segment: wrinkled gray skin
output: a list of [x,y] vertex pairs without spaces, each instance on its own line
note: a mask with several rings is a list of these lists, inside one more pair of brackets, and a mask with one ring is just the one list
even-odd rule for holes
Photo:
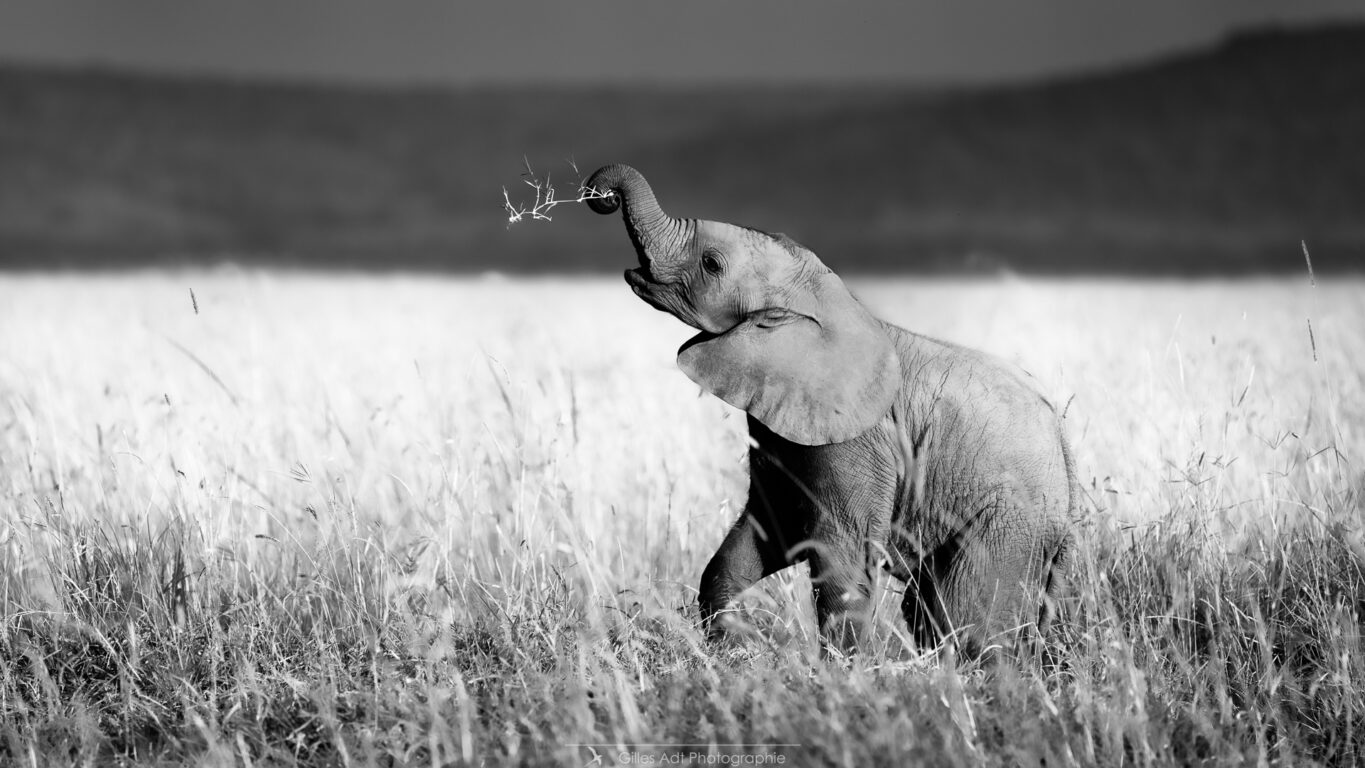
[[749,413],[751,481],[747,506],[704,571],[699,594],[700,611],[713,639],[726,634],[726,613],[743,589],[801,560],[810,564],[822,640],[844,650],[855,649],[869,619],[871,585],[878,566],[908,583],[902,610],[917,643],[929,648],[948,638],[969,657],[994,647],[1010,648],[1047,626],[1064,579],[1077,500],[1071,460],[1058,416],[1021,370],[988,355],[905,331],[872,317],[815,255],[789,238],[718,222],[671,218],[664,214],[642,176],[629,166],[612,165],[595,172],[586,185],[616,195],[589,203],[599,214],[621,210],[641,265],[625,273],[626,281],[642,300],[702,331],[679,350],[680,368],[704,389]]

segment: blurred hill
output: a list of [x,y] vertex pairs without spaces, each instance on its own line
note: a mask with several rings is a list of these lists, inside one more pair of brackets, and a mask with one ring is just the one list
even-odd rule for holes
[[786,231],[842,271],[1016,270],[1030,272],[1229,273],[1302,269],[1299,240],[1307,240],[1317,269],[1362,269],[1365,256],[1365,26],[1245,32],[1212,49],[1133,68],[1048,83],[938,91],[891,88],[652,88],[385,89],[0,66],[0,267],[70,267],[237,262],[482,271],[608,271],[631,265],[633,257],[618,220],[602,220],[580,205],[556,208],[553,221],[508,225],[500,209],[504,185],[516,200],[524,156],[567,188],[576,180],[564,158],[573,157],[584,174],[607,162],[629,162],[646,173],[668,212]]

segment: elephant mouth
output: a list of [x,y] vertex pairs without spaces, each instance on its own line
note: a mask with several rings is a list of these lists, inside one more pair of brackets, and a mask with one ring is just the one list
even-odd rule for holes
[[725,333],[737,326],[743,320],[732,320],[727,323],[711,319],[699,313],[697,309],[686,296],[685,285],[681,282],[663,282],[654,280],[648,267],[625,270],[624,278],[638,297],[655,309],[671,315],[686,324],[704,332],[716,335]]
[[673,314],[673,309],[664,303],[663,299],[658,295],[658,291],[665,286],[661,283],[655,282],[650,278],[648,267],[641,267],[624,271],[625,280],[637,296],[656,309]]

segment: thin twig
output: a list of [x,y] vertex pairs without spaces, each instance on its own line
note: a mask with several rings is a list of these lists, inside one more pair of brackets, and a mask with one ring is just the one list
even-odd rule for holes
[[[568,203],[581,203],[596,199],[604,199],[615,195],[611,190],[601,191],[587,187],[583,181],[578,182],[573,198],[558,198],[549,173],[542,180],[533,170],[528,159],[523,157],[526,170],[522,173],[524,184],[534,189],[533,200],[530,204],[512,202],[507,187],[503,187],[504,202],[503,209],[508,214],[508,226],[527,218],[548,221],[553,220],[548,212],[557,206]],[[578,169],[572,157],[566,161],[578,176]]]

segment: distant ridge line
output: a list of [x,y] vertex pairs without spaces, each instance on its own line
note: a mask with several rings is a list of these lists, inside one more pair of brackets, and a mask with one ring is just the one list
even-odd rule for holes
[[824,85],[704,87],[588,86],[380,86],[300,80],[274,85],[236,76],[203,78],[0,62],[0,268],[95,267],[209,263],[229,253],[249,263],[378,269],[610,272],[629,260],[616,231],[585,211],[562,209],[551,223],[507,226],[499,212],[502,186],[516,185],[523,158],[567,181],[571,156],[583,173],[608,162],[628,161],[645,171],[669,210],[787,232],[843,271],[1220,274],[1301,269],[1299,241],[1307,241],[1320,272],[1365,268],[1365,157],[1357,149],[1365,128],[1365,24],[1352,26],[1242,30],[1209,49],[1038,83],[927,89],[880,84],[857,88]]

